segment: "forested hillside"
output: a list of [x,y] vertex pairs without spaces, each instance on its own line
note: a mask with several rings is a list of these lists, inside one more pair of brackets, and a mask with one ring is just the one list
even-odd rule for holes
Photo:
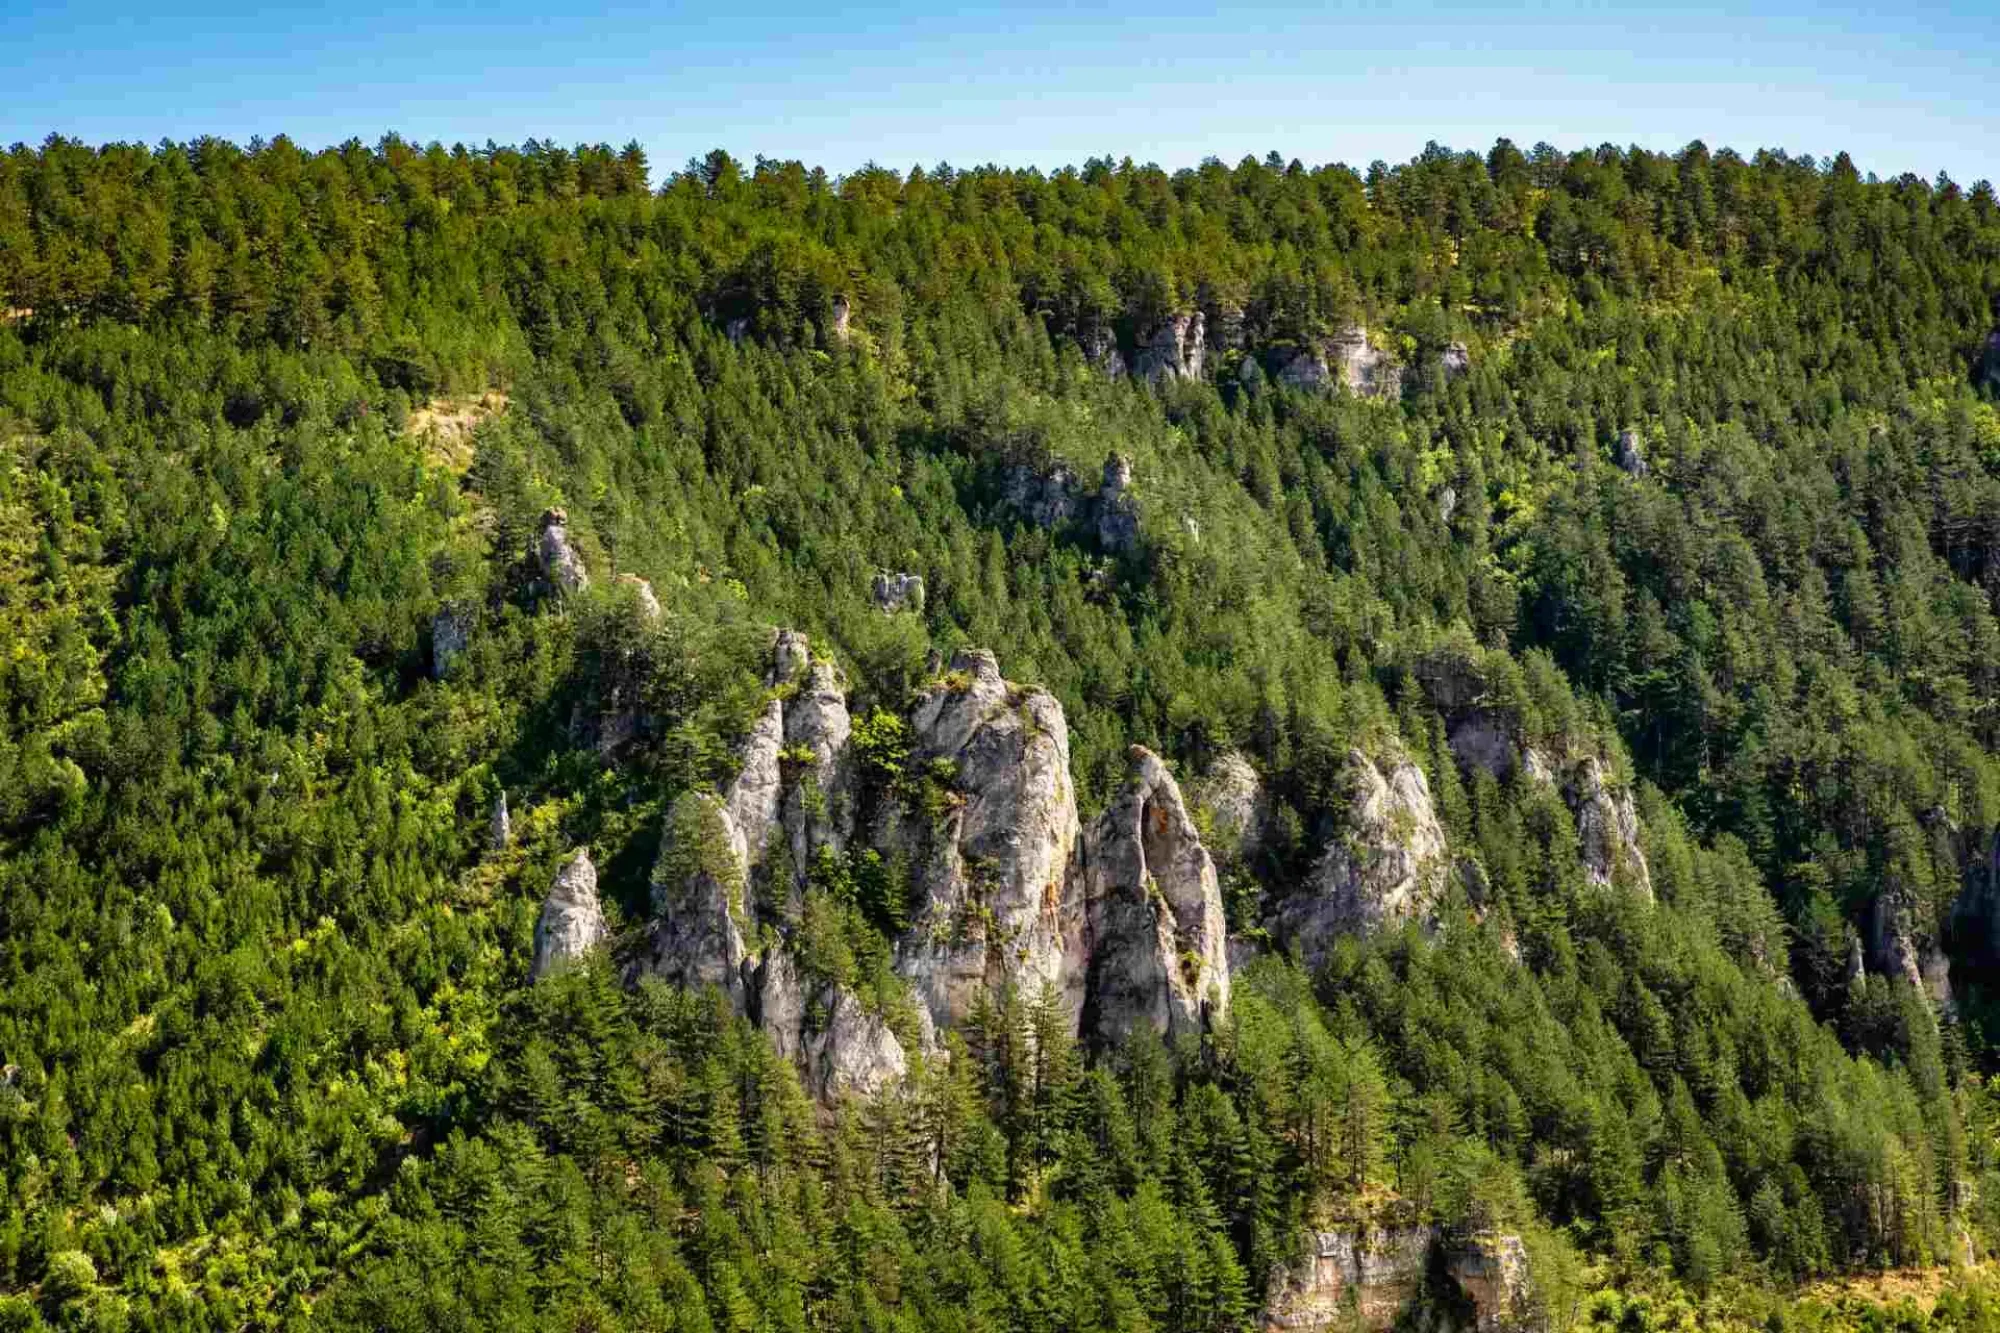
[[[1926,1316],[1793,1299],[1801,1284],[1881,1269],[1952,1268],[1935,1324],[2000,1325],[1977,1264],[2000,1232],[2000,206],[1990,185],[1861,178],[1850,163],[1709,150],[1429,151],[1404,166],[1235,165],[826,172],[715,153],[658,182],[637,149],[87,145],[55,139],[0,158],[0,1328],[1148,1329],[1417,1328],[1919,1327]],[[1304,1280],[1374,1234],[1414,1256],[1394,1290]],[[1006,934],[1011,874],[1044,944]],[[755,776],[770,826],[744,827]]]

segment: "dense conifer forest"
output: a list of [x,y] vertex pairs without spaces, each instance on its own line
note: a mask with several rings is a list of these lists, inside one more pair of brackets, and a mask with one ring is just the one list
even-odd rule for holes
[[[1393,1222],[1520,1239],[1523,1328],[2000,1328],[1982,1264],[2000,1229],[2000,207],[1993,190],[1769,152],[1430,148],[1405,165],[1311,167],[1276,156],[1173,172],[1107,158],[1064,169],[823,170],[717,152],[665,175],[634,149],[360,144],[309,153],[284,140],[95,147],[59,138],[0,158],[0,1329],[1236,1330],[1262,1326],[1272,1285],[1316,1231]],[[866,800],[962,804],[949,764],[918,768],[904,716],[973,647],[1060,703],[1082,817],[1115,805],[1139,744],[1178,773],[1221,877],[1234,995],[1202,1028],[1100,1041],[1043,992],[1000,990],[955,1028],[918,1043],[897,944],[913,917],[907,870],[856,844],[799,866],[791,899],[739,904],[748,921],[905,1038],[907,1074],[868,1095],[820,1096],[721,986],[676,986],[631,964],[687,794],[722,789],[767,699],[774,628],[799,629],[844,678]],[[1435,909],[1301,951],[1284,907],[1353,834],[1356,772],[1405,762],[1425,785],[1453,868]],[[611,946],[532,980],[543,896],[578,847],[594,856]],[[1592,877],[1593,815],[1525,770],[1528,752],[1583,756],[1629,799],[1632,862]],[[1225,831],[1199,792],[1245,761],[1262,784],[1254,837]],[[1406,1328],[1467,1327],[1465,1294],[1433,1273],[1395,1317]],[[1882,1269],[1919,1273],[1936,1304],[1875,1307],[1839,1284]],[[551,511],[590,579],[566,591],[545,568]],[[1469,759],[1467,719],[1504,726],[1507,762]],[[919,575],[920,596],[878,599],[878,573]],[[1380,373],[1343,381],[1336,344]]]

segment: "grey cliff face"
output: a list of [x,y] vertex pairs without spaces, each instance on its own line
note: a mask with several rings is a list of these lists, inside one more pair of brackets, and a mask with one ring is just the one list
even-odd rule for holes
[[903,611],[921,612],[925,604],[925,586],[922,577],[914,573],[897,573],[878,571],[874,577],[871,588],[872,599],[878,610],[891,614]]
[[549,583],[561,593],[572,596],[580,593],[589,586],[588,572],[580,555],[575,551],[568,533],[566,512],[560,508],[550,508],[542,514],[537,541],[537,552],[542,572]]
[[579,849],[558,873],[545,900],[535,931],[535,953],[530,977],[540,979],[586,955],[606,941],[608,928],[598,896],[596,871],[586,849]]
[[762,866],[772,845],[774,833],[780,829],[784,788],[780,754],[784,746],[784,706],[780,699],[772,697],[757,718],[739,749],[740,769],[723,793],[724,805],[746,869]]
[[837,342],[846,342],[851,336],[851,324],[852,312],[850,303],[845,296],[836,296],[832,301],[829,329],[831,337]]
[[447,604],[437,611],[431,620],[431,642],[432,676],[435,680],[445,680],[468,646],[472,617],[470,613],[461,608]]
[[489,850],[497,852],[505,849],[511,844],[512,838],[511,820],[506,793],[504,789],[497,793],[489,815],[488,844]]
[[1639,823],[1631,789],[1610,786],[1602,763],[1592,755],[1575,768],[1565,795],[1577,821],[1581,859],[1589,881],[1600,886],[1612,885],[1620,869],[1626,872],[1630,886],[1651,900],[1653,893],[1648,865],[1640,846]]
[[783,800],[782,820],[791,848],[794,865],[802,875],[823,847],[837,854],[843,852],[854,827],[848,746],[851,728],[844,681],[838,668],[832,662],[816,661],[810,665],[795,697],[784,708],[785,750],[810,755],[788,787]]
[[1002,491],[1005,503],[1032,525],[1046,530],[1061,527],[1076,518],[1079,506],[1077,479],[1065,464],[1058,461],[1042,472],[1023,465],[1011,467],[1003,478]]
[[1027,996],[1053,986],[1073,1017],[1081,1006],[1083,913],[1068,874],[1081,831],[1069,774],[1068,731],[1062,708],[1045,690],[1016,688],[1005,681],[991,652],[964,649],[953,656],[948,675],[919,698],[911,719],[917,762],[945,760],[953,767],[959,797],[930,828],[899,820],[880,840],[909,858],[920,908],[897,945],[897,972],[908,979],[938,1027],[961,1023],[980,994],[1011,985]]
[[1133,747],[1131,773],[1124,791],[1093,825],[1086,843],[1087,946],[1089,961],[1085,1022],[1099,1040],[1115,1045],[1142,1024],[1168,1035],[1191,1034],[1227,1014],[1230,984],[1225,922],[1216,871],[1174,780],[1160,757],[1142,747]]
[[1402,391],[1402,369],[1390,355],[1374,347],[1364,326],[1348,325],[1317,345],[1298,351],[1278,372],[1281,385],[1307,391],[1327,391],[1337,383],[1356,396],[1380,399],[1396,398]]
[[1113,381],[1124,378],[1127,373],[1125,360],[1111,331],[1100,326],[1093,326],[1085,331],[1079,340],[1085,359],[1090,365]]
[[1131,461],[1122,455],[1114,453],[1107,457],[1103,470],[1101,485],[1095,500],[1097,534],[1100,544],[1108,551],[1125,551],[1136,545],[1139,537],[1139,518],[1136,500],[1131,491],[1133,472]]
[[1305,1256],[1273,1273],[1260,1321],[1267,1333],[1325,1333],[1357,1327],[1370,1333],[1386,1333],[1425,1291],[1434,1259],[1473,1309],[1475,1333],[1505,1333],[1530,1327],[1532,1295],[1524,1247],[1516,1234],[1483,1231],[1463,1236],[1432,1225],[1414,1223],[1346,1226],[1309,1233]]
[[797,1066],[804,1056],[805,997],[795,960],[787,949],[770,949],[753,972],[750,983],[751,1013],[760,1029],[771,1041],[780,1056]]
[[1352,792],[1346,820],[1304,886],[1280,906],[1277,918],[1281,933],[1296,944],[1309,964],[1318,962],[1338,935],[1370,932],[1429,915],[1444,890],[1449,866],[1444,837],[1423,772],[1406,757],[1396,756],[1380,768],[1358,749],[1349,754],[1348,774]]
[[1198,311],[1189,314],[1175,314],[1162,321],[1136,352],[1133,370],[1138,378],[1150,382],[1187,378],[1198,378],[1202,375],[1205,361],[1205,321],[1202,313]]
[[1953,1004],[1949,964],[1932,931],[1921,923],[1921,909],[1906,890],[1892,882],[1879,893],[1867,913],[1867,968],[1875,973],[1906,982],[1928,998],[1941,1012]]
[[745,941],[747,869],[742,856],[741,839],[722,800],[708,793],[683,793],[670,810],[651,885],[653,914],[639,969],[691,990],[714,986],[725,992],[739,1013],[748,1008],[743,973],[749,954]]
[[826,1026],[806,1040],[804,1054],[808,1085],[821,1102],[835,1102],[848,1096],[871,1097],[902,1081],[908,1073],[908,1061],[900,1042],[879,1015],[868,1012],[851,992],[836,987],[828,1004]]
[[1469,350],[1464,342],[1454,341],[1446,344],[1441,354],[1440,363],[1447,378],[1455,378],[1464,374],[1470,369],[1470,359]]
[[1982,377],[1986,387],[1996,393],[2000,393],[2000,329],[1995,329],[1987,338],[1982,357]]

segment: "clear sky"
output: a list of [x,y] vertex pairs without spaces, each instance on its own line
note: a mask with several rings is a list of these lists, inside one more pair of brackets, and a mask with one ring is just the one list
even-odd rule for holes
[[1291,6],[1255,0],[1224,13],[1164,0],[1091,11],[1033,3],[835,7],[823,3],[619,5],[568,15],[556,4],[501,0],[413,8],[370,0],[303,7],[280,3],[7,0],[0,21],[0,142],[39,142],[53,131],[91,141],[288,134],[307,147],[395,132],[422,142],[639,141],[660,177],[708,148],[805,160],[838,173],[871,160],[890,166],[999,162],[1049,167],[1109,153],[1172,167],[1275,151],[1310,162],[1408,159],[1429,140],[1482,151],[1498,136],[1571,148],[1605,142],[1674,149],[1694,138],[1748,152],[1765,146],[1824,156],[1846,148],[1864,171],[2000,179],[2000,0],[1814,5],[1795,0],[1744,6],[1385,4]]

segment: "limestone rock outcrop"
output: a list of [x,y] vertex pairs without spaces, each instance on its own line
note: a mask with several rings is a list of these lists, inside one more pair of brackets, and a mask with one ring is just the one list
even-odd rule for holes
[[1466,344],[1459,341],[1451,341],[1443,348],[1440,358],[1441,368],[1448,379],[1464,375],[1470,368],[1470,354]]
[[512,838],[511,818],[506,793],[504,788],[497,793],[489,814],[488,839],[489,850],[497,852],[505,849],[511,844]]
[[1212,831],[1211,853],[1220,861],[1246,862],[1255,855],[1262,843],[1269,814],[1269,799],[1257,770],[1242,753],[1230,750],[1216,758],[1196,789],[1196,804],[1207,811]]
[[1649,471],[1649,466],[1638,430],[1626,428],[1619,432],[1613,454],[1615,464],[1627,474],[1636,477],[1645,477]]
[[1162,321],[1136,351],[1133,368],[1136,377],[1150,382],[1187,378],[1199,378],[1203,372],[1205,357],[1205,317],[1199,310],[1190,314],[1177,313]]
[[1215,866],[1199,835],[1176,782],[1159,756],[1141,746],[1133,748],[1127,786],[1091,828],[1085,844],[1088,973],[1083,1024],[1098,1041],[1115,1045],[1142,1024],[1166,1035],[1198,1034],[1206,1023],[1227,1015],[1230,984],[1225,922]]
[[543,904],[534,934],[534,956],[530,976],[537,981],[599,947],[608,936],[608,927],[598,895],[596,869],[586,849],[579,849],[560,869]]
[[629,591],[642,618],[649,623],[659,621],[663,615],[663,609],[650,582],[642,577],[629,573],[620,573],[617,577],[617,584]]
[[1086,361],[1094,368],[1111,380],[1122,379],[1127,373],[1127,366],[1114,334],[1108,329],[1097,325],[1085,330],[1079,340]]
[[1077,478],[1064,462],[1058,460],[1040,471],[1021,463],[1008,468],[1002,478],[1001,493],[1007,505],[1033,526],[1045,529],[1059,528],[1075,519],[1082,504]]
[[835,296],[832,302],[829,329],[829,333],[832,339],[839,342],[846,342],[851,336],[851,325],[852,311],[850,301],[844,296]]
[[445,680],[468,646],[472,621],[471,613],[462,608],[448,604],[439,609],[433,616],[430,627],[432,676],[435,680]]
[[1100,488],[1095,499],[1095,519],[1099,544],[1109,551],[1125,551],[1136,545],[1139,537],[1139,520],[1137,504],[1130,490],[1133,477],[1132,463],[1122,455],[1113,453],[1105,460]]
[[1591,755],[1576,766],[1564,794],[1576,819],[1582,862],[1588,879],[1601,886],[1610,886],[1621,868],[1628,874],[1630,885],[1650,900],[1653,894],[1649,870],[1640,842],[1640,832],[1635,803],[1630,788],[1613,786],[1608,780],[1601,760]]
[[909,1070],[905,1049],[880,1015],[868,1011],[852,993],[835,987],[827,1006],[825,1026],[804,1043],[804,1057],[808,1087],[824,1103],[850,1096],[870,1097],[903,1080]]
[[921,576],[914,573],[897,573],[879,570],[874,577],[871,588],[871,595],[877,609],[889,613],[905,611],[922,612],[925,602],[925,584]]
[[979,649],[955,652],[945,677],[920,696],[912,713],[913,763],[929,766],[941,761],[953,775],[954,798],[933,822],[893,809],[876,832],[875,845],[909,863],[919,905],[911,925],[896,944],[896,965],[940,1028],[958,1025],[982,994],[997,994],[1008,985],[1027,996],[1053,986],[1072,1016],[1081,1010],[1083,908],[1069,871],[1081,831],[1070,777],[1068,729],[1060,704],[1046,691],[1017,687],[1003,680],[993,654]]
[[1365,327],[1357,324],[1347,326],[1315,345],[1309,345],[1293,355],[1279,371],[1279,383],[1292,388],[1311,391],[1325,391],[1337,383],[1358,397],[1393,399],[1402,392],[1402,369],[1390,355],[1375,348]]
[[688,989],[719,987],[740,1013],[748,1007],[743,971],[750,954],[745,942],[747,870],[741,837],[720,797],[692,791],[677,798],[668,816],[651,886],[653,916],[636,970]]
[[795,866],[802,875],[823,848],[837,854],[844,851],[853,827],[851,768],[848,741],[852,730],[844,679],[836,664],[819,659],[808,666],[797,693],[783,708],[785,752],[800,756],[800,770],[786,785],[781,816]]
[[552,507],[541,515],[536,549],[543,575],[556,590],[567,595],[577,595],[589,586],[588,571],[581,556],[575,550],[567,530],[567,514],[562,508]]
[[[1302,1259],[1273,1273],[1259,1322],[1270,1333],[1324,1333],[1353,1328],[1382,1333],[1430,1295],[1456,1296],[1456,1304],[1470,1307],[1475,1333],[1505,1333],[1530,1326],[1532,1294],[1525,1251],[1518,1236],[1500,1232],[1455,1233],[1427,1223],[1391,1221],[1379,1224],[1356,1224],[1311,1232]],[[1441,1293],[1431,1286],[1441,1278],[1450,1285]]]
[[1281,936],[1294,944],[1308,963],[1319,962],[1338,935],[1370,932],[1429,915],[1445,889],[1449,867],[1445,839],[1424,773],[1406,756],[1392,755],[1379,766],[1358,748],[1349,754],[1348,777],[1351,792],[1346,819],[1303,886],[1279,905],[1276,920]]

